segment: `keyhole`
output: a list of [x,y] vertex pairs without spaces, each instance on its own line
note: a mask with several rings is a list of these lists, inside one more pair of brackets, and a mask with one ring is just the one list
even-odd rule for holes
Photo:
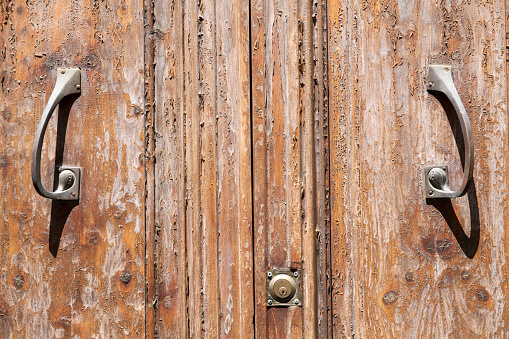
[[286,287],[281,287],[279,290],[280,295],[281,297],[285,297],[287,295],[287,291]]

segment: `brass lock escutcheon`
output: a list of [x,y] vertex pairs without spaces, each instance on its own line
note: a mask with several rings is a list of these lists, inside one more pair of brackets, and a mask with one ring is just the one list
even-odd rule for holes
[[297,306],[302,306],[300,295],[300,274],[299,270],[283,268],[284,269],[275,269],[267,271],[266,280],[267,278],[266,288],[267,302],[267,306],[272,307],[276,306],[280,307]]

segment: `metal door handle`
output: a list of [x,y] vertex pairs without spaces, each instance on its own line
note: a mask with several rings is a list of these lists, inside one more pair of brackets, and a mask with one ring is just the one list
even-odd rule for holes
[[44,197],[55,200],[79,200],[80,190],[81,169],[78,167],[67,167],[62,166],[57,169],[59,172],[59,183],[56,191],[52,192],[47,191],[43,186],[41,180],[41,154],[45,132],[49,121],[55,109],[62,99],[68,95],[81,93],[81,76],[80,69],[58,69],[57,78],[55,87],[45,108],[37,129],[34,142],[32,153],[31,171],[33,184],[37,192]]
[[469,119],[464,106],[455,87],[451,74],[453,68],[449,65],[430,65],[428,71],[426,83],[428,92],[437,98],[446,110],[448,106],[452,106],[458,118],[460,124],[465,146],[465,163],[462,183],[459,190],[453,191],[449,188],[449,182],[448,167],[435,165],[424,167],[426,198],[453,198],[462,196],[466,193],[473,178],[474,156],[474,144],[472,131]]

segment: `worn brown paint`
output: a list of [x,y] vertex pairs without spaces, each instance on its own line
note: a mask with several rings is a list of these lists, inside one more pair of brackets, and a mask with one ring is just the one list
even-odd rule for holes
[[155,75],[156,219],[158,224],[156,260],[158,281],[157,332],[162,336],[195,337],[253,337],[253,299],[251,195],[251,156],[248,3],[243,1],[221,2],[206,1],[199,4],[184,2],[173,5],[168,2],[163,1],[155,3]]
[[[503,3],[348,2],[332,0],[303,2],[226,0],[195,3],[160,1],[74,3],[70,5],[2,2],[0,16],[2,43],[0,166],[3,225],[0,231],[3,263],[0,278],[0,329],[9,336],[230,337],[445,337],[505,337],[507,281],[504,267],[509,249],[504,238],[507,220],[500,210],[506,205],[507,159],[507,107],[506,20]],[[442,107],[426,93],[422,80],[430,62],[452,63],[454,78],[472,121],[477,157],[475,177],[481,233],[479,249],[473,259],[468,259],[436,206],[426,204],[422,197],[421,166],[434,163],[450,163],[453,183],[462,177],[457,149]],[[56,259],[47,253],[51,204],[35,194],[27,178],[33,132],[55,79],[55,69],[75,65],[83,69],[83,93],[71,111],[64,161],[84,167],[83,201],[69,215]],[[302,273],[302,307],[267,308],[265,302],[265,271],[277,267],[298,268]],[[46,187],[51,181],[56,122],[53,118],[47,134],[43,169]],[[453,201],[452,211],[469,234],[472,205],[464,198]]]
[[[2,21],[1,26],[1,60],[0,111],[4,112],[0,122],[0,151],[5,160],[0,168],[1,244],[0,303],[3,315],[0,319],[0,332],[5,338],[28,337],[143,337],[145,333],[145,304],[144,165],[138,162],[138,155],[144,152],[144,117],[130,114],[134,108],[143,106],[143,20],[140,3],[129,4],[125,11],[120,11],[120,2],[89,2],[77,1],[70,3],[28,1],[24,3],[5,1],[0,4]],[[82,94],[71,108],[62,162],[83,167],[81,204],[72,209],[65,223],[56,258],[48,249],[51,222],[66,220],[57,218],[63,207],[39,196],[32,187],[30,171],[31,152],[36,126],[55,83],[57,67],[82,67]],[[43,183],[49,189],[54,168],[57,112],[48,126],[42,158]],[[119,280],[122,271],[129,271],[131,276],[128,285]],[[95,37],[100,34],[103,40],[98,42]],[[113,217],[120,210],[121,218]]]
[[[325,243],[328,233],[327,187],[328,133],[323,131],[327,124],[325,79],[326,49],[323,36],[324,16],[317,19],[317,15],[325,15],[323,4],[317,2],[255,1],[251,3],[253,100],[252,108],[253,150],[253,186],[255,273],[255,291],[256,309],[255,316],[256,336],[260,338],[273,337],[314,337],[327,335],[327,285],[328,257]],[[303,308],[265,308],[265,273],[267,268],[290,267],[302,270]],[[318,300],[325,302],[318,312]],[[320,242],[320,258],[315,256]],[[317,287],[317,276],[324,284]],[[322,320],[318,329],[319,313]]]
[[[503,2],[454,2],[396,1],[383,4],[377,1],[357,2],[329,1],[329,60],[331,143],[331,215],[333,337],[380,337],[395,338],[420,336],[430,338],[507,337],[507,327],[505,322],[507,287],[504,270],[508,255],[506,242],[507,219],[503,211],[507,202],[504,192],[507,188],[507,118],[506,15]],[[448,224],[435,206],[426,204],[423,196],[422,167],[431,164],[449,164],[452,168],[452,186],[461,180],[460,156],[444,111],[435,99],[426,92],[423,80],[429,63],[452,63],[454,80],[471,121],[474,134],[476,158],[474,176],[477,201],[470,205],[467,197],[452,200],[452,208],[467,235],[475,233],[475,209],[479,210],[480,240],[478,250],[472,260],[464,253]]]

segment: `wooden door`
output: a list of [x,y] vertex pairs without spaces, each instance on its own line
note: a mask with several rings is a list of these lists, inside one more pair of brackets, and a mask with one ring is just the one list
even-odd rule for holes
[[[0,70],[0,220],[0,338],[120,338],[145,337],[145,306],[145,230],[145,185],[144,28],[143,2],[106,1],[2,1],[0,7]],[[54,114],[47,129],[42,157],[42,175],[45,188],[52,189],[54,166],[62,164],[82,167],[81,199],[78,205],[50,201],[39,196],[32,186],[30,169],[31,153],[36,127],[54,86],[58,67],[81,67],[82,94],[71,107],[65,139],[65,116]]]
[[[507,244],[508,135],[506,41],[506,14],[504,1],[337,1],[328,2],[331,157],[331,200],[332,306],[333,336],[340,338],[504,338],[508,336],[507,315],[507,261],[509,254]],[[452,76],[472,124],[475,147],[474,183],[465,197],[428,204],[424,198],[423,169],[425,165],[446,164],[450,166],[452,187],[459,187],[462,171],[459,150],[453,132],[442,107],[426,90],[425,78],[428,64],[452,64]]]
[[[506,337],[508,285],[505,278],[507,183],[507,113],[506,20],[505,3],[473,1],[301,1],[90,1],[78,0],[70,3],[41,1],[1,1],[0,98],[0,210],[1,216],[0,337],[80,338],[99,337],[200,338],[328,338],[431,338]],[[452,75],[472,123],[475,146],[474,183],[466,197],[431,204],[424,199],[423,167],[434,164],[449,164],[453,188],[461,179],[462,167],[455,134],[440,104],[426,92],[424,79],[429,63],[452,64]],[[42,165],[45,188],[51,187],[55,166],[65,164],[83,168],[82,191],[79,204],[64,204],[39,197],[30,183],[31,150],[37,124],[54,85],[58,67],[80,67],[83,91],[71,107],[67,123],[63,114],[53,116],[46,134]],[[266,304],[267,269],[294,268],[300,273],[302,306],[276,308]]]

